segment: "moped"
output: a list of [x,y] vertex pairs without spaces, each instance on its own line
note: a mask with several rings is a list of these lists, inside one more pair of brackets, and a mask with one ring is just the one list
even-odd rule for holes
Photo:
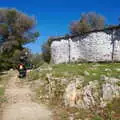
[[18,68],[19,76],[17,77],[22,78],[26,77],[26,69],[24,65],[22,64],[20,64]]

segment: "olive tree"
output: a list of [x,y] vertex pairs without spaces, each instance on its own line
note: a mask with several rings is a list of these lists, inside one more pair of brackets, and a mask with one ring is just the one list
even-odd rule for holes
[[17,53],[18,57],[20,53],[21,52],[25,49],[24,46],[25,45],[36,40],[39,35],[39,33],[38,32],[34,32],[31,30],[35,27],[36,23],[34,18],[27,15],[15,9],[2,9],[4,8],[0,9],[0,52],[1,60],[5,62],[5,61],[9,61],[11,65],[11,58],[13,58]]
[[71,33],[74,34],[78,34],[91,31],[93,30],[97,30],[102,29],[105,27],[105,18],[102,16],[98,14],[93,12],[88,12],[90,13],[82,14],[81,13],[81,17],[79,21],[74,21],[76,22],[71,23],[70,28]]

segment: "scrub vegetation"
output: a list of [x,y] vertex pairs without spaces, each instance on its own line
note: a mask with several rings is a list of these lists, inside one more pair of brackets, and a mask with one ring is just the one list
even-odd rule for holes
[[0,73],[0,107],[1,105],[1,104],[7,101],[6,97],[4,96],[5,90],[7,83],[7,82],[9,79],[11,75],[11,72],[6,72],[8,71]]
[[[73,107],[68,107],[64,106],[63,100],[63,96],[65,91],[66,85],[67,85],[76,78],[78,78],[82,76],[84,80],[83,84],[84,86],[88,84],[91,81],[97,80],[98,81],[100,86],[98,88],[99,90],[103,83],[104,85],[104,80],[100,80],[103,78],[100,78],[105,76],[107,77],[120,79],[120,63],[81,63],[77,64],[65,64],[53,65],[49,65],[45,64],[45,66],[43,65],[40,67],[32,71],[28,74],[28,80],[33,81],[33,83],[36,81],[40,80],[40,84],[43,84],[36,88],[36,90],[35,88],[37,101],[40,101],[44,103],[49,105],[50,107],[54,108],[54,119],[57,120],[66,120],[71,119],[73,115],[75,120],[79,120],[79,119],[83,120],[86,118],[88,118],[88,120],[119,120],[120,116],[119,108],[120,104],[119,102],[120,98],[116,98],[111,102],[104,108],[102,109],[98,107],[94,106],[91,108],[87,110],[80,109]],[[50,92],[48,88],[51,86],[49,86],[50,84],[53,89],[51,90],[52,92],[49,97],[49,92]],[[65,84],[64,84],[60,81],[65,80],[69,82]],[[95,112],[95,111],[99,111],[100,112]],[[119,85],[119,81],[117,84]],[[50,77],[51,79],[48,78]]]
[[[44,65],[43,65],[38,69],[36,69],[28,74],[31,76],[28,78],[35,80],[40,78],[41,76],[43,79],[43,75],[45,77],[46,74],[50,72],[51,73],[53,77],[62,78],[62,77],[67,78],[75,77],[79,76],[83,76],[84,77],[86,81],[99,80],[100,80],[101,75],[105,75],[105,76],[117,78],[119,79],[120,77],[120,63],[101,63],[103,64],[99,63],[82,63],[78,64],[66,64],[52,65],[48,65],[44,67]],[[49,70],[49,67],[53,69]],[[37,78],[32,78],[34,76]],[[46,69],[43,68],[47,67],[46,68]],[[42,71],[39,71],[40,70]]]

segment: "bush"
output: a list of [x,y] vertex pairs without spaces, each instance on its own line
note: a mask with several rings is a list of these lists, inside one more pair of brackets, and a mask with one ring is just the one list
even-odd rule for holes
[[31,63],[35,66],[33,67],[37,68],[44,64],[44,60],[43,59],[42,54],[32,54],[31,57]]
[[42,56],[44,61],[48,63],[50,63],[51,57],[51,42],[52,42],[51,38],[49,39],[47,39],[49,40],[45,42],[42,47]]
[[31,80],[36,80],[40,78],[39,72],[35,71],[30,71],[28,74],[28,80],[33,81]]

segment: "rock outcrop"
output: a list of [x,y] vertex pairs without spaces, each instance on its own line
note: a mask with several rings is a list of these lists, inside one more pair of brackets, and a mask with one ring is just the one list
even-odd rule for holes
[[82,86],[82,85],[84,81],[77,81],[79,80],[73,81],[66,87],[64,97],[64,102],[66,106],[82,108],[86,109],[91,107],[96,106],[104,107],[115,98],[120,97],[120,86],[116,83],[119,83],[120,81],[119,79],[113,78],[106,78],[104,82],[103,80],[103,83],[99,83],[102,81],[93,80],[95,81],[91,81],[87,84],[89,85]]

